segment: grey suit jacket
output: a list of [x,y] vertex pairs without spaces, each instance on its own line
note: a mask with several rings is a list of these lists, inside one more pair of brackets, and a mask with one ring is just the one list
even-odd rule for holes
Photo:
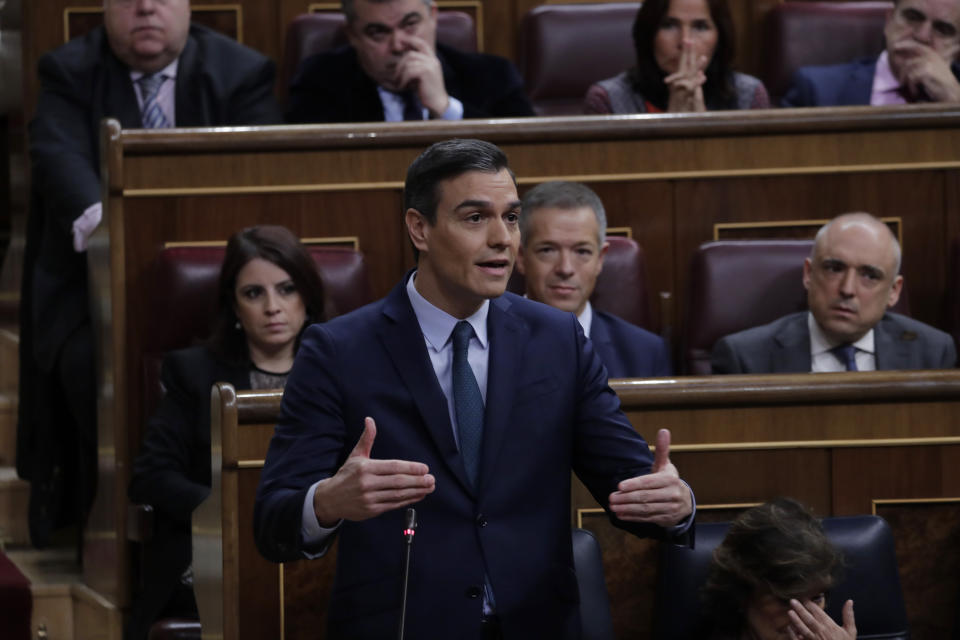
[[[719,340],[713,348],[711,362],[713,373],[799,373],[811,371],[810,339],[807,323],[807,311],[786,315],[771,323],[729,335]],[[951,368],[956,366],[956,352],[953,340],[949,335],[928,325],[899,314],[887,312],[875,327],[876,370],[899,370]]]

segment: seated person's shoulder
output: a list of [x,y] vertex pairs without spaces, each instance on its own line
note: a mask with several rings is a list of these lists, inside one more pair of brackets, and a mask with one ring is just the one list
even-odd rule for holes
[[953,345],[953,339],[948,333],[913,318],[893,312],[886,312],[880,322],[889,333],[903,341],[924,341],[932,344]]

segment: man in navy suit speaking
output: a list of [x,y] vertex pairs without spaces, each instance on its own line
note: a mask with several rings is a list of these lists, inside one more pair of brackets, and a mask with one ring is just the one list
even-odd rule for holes
[[586,336],[591,339],[611,378],[667,376],[672,374],[669,352],[663,339],[614,315],[593,308],[590,299],[603,266],[609,244],[606,240],[606,214],[600,198],[585,184],[563,181],[549,181],[536,186],[524,195],[520,224],[522,242],[516,268],[525,275],[527,297],[576,314]]
[[496,146],[478,140],[455,140],[433,144],[409,167],[404,192],[404,224],[419,260],[386,299],[307,330],[285,390],[281,416],[267,454],[255,505],[255,535],[260,552],[275,562],[323,554],[334,536],[339,534],[337,573],[328,610],[330,638],[382,638],[394,633],[400,614],[403,507],[415,504],[420,522],[409,577],[406,629],[409,638],[577,638],[580,630],[570,531],[570,471],[574,470],[618,526],[643,536],[688,540],[695,507],[692,493],[669,460],[669,431],[658,432],[656,458],[626,419],[593,347],[573,315],[505,292],[519,244],[520,199],[505,157]]

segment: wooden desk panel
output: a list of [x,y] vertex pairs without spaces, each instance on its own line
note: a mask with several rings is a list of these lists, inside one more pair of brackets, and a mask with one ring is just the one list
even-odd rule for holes
[[[960,531],[960,428],[951,417],[939,425],[924,425],[933,415],[955,414],[960,397],[960,371],[941,372],[719,377],[653,381],[613,381],[626,410],[638,423],[673,428],[672,460],[697,493],[700,521],[728,520],[744,508],[782,494],[798,498],[821,516],[877,513],[889,519],[894,530],[907,610],[917,640],[947,637],[953,628],[960,583],[960,551],[955,544]],[[279,392],[238,392],[221,385],[217,392],[225,434],[235,432],[235,439],[224,436],[221,450],[218,426],[213,426],[213,467],[223,472],[214,474],[214,496],[201,507],[195,520],[195,547],[202,554],[219,547],[211,536],[196,538],[198,531],[214,535],[221,527],[223,561],[220,579],[210,573],[219,565],[195,561],[203,616],[215,601],[224,609],[224,639],[247,638],[250,630],[288,640],[315,637],[323,623],[334,563],[333,557],[278,566],[267,563],[254,551],[251,526],[253,498],[271,420],[279,413]],[[578,483],[573,492],[573,523],[593,530],[601,542],[617,637],[650,638],[654,609],[658,543],[634,538],[614,528]],[[869,420],[849,418],[858,409],[873,416]],[[211,514],[221,514],[222,525],[208,523]],[[917,426],[914,432],[902,432],[902,422]],[[797,416],[785,421],[785,411]],[[224,505],[237,504],[236,513]]]
[[[85,565],[87,582],[124,605],[128,595],[123,520],[129,464],[138,449],[143,417],[139,400],[144,302],[155,294],[147,285],[152,259],[165,241],[223,239],[240,227],[258,223],[282,223],[304,236],[356,236],[367,258],[374,296],[383,296],[414,262],[401,225],[401,185],[408,163],[431,142],[452,137],[483,137],[503,146],[523,189],[549,178],[581,179],[596,187],[608,205],[611,224],[628,227],[647,249],[651,291],[671,294],[659,311],[678,325],[690,253],[698,243],[711,239],[714,222],[792,219],[809,215],[825,218],[844,210],[877,207],[875,212],[904,217],[907,273],[924,273],[910,279],[911,302],[921,320],[938,323],[948,234],[960,231],[948,208],[960,201],[960,126],[960,109],[927,105],[901,108],[868,108],[548,119],[248,128],[221,130],[120,131],[114,123],[104,133],[105,222],[92,239],[90,253],[95,321],[101,346],[100,480]],[[934,407],[924,424],[937,424],[942,414]],[[733,421],[744,419],[740,409],[729,409]],[[766,417],[773,424],[786,418]]]

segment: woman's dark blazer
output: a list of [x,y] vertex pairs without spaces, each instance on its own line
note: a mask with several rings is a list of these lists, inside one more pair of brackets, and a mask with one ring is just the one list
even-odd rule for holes
[[217,360],[208,348],[200,346],[171,352],[163,360],[161,374],[164,397],[147,423],[147,431],[133,469],[128,498],[134,503],[153,505],[155,515],[155,532],[144,548],[143,578],[144,588],[133,608],[126,638],[141,640],[146,637],[149,627],[167,604],[191,561],[191,513],[208,495],[211,482],[210,451],[210,397],[212,385],[217,382],[229,382],[239,389],[249,389],[249,365],[241,367],[226,364]]

